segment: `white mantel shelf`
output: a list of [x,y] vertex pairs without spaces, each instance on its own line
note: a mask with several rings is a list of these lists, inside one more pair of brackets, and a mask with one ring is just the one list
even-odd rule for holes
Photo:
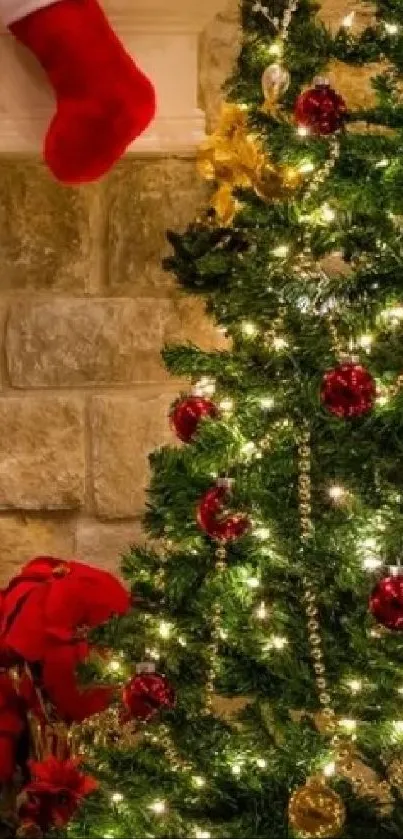
[[[158,115],[152,126],[128,150],[136,154],[186,152],[193,151],[204,137],[204,114],[197,107],[198,75],[198,35],[224,4],[226,0],[104,0],[104,6],[110,20],[126,47],[152,79],[157,89]],[[54,108],[53,94],[41,69],[29,53],[15,42],[11,35],[3,28],[0,32],[0,152],[34,153],[41,150],[45,132]]]

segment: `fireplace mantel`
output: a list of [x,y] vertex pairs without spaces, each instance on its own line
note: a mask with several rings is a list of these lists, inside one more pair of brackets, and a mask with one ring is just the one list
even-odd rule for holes
[[[192,151],[204,135],[204,116],[197,103],[198,79],[198,35],[224,4],[224,0],[103,0],[106,12],[126,47],[150,76],[156,86],[158,102],[158,117],[147,132],[133,144],[129,151],[137,154]],[[30,54],[16,43],[6,29],[0,29],[0,152],[40,152],[45,131],[54,107],[52,92],[42,71]]]

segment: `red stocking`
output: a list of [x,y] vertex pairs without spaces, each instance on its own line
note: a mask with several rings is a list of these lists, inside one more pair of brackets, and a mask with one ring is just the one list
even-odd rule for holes
[[[57,111],[51,122],[45,142],[44,153],[47,164],[57,179],[67,184],[77,184],[95,180],[106,173],[121,156],[132,141],[145,130],[155,114],[155,94],[150,82],[129,56],[111,28],[97,0],[60,0],[44,6],[44,0],[25,1],[18,4],[17,0],[0,0],[0,10],[14,36],[33,52],[47,73],[56,95]],[[24,6],[31,12],[21,17]]]

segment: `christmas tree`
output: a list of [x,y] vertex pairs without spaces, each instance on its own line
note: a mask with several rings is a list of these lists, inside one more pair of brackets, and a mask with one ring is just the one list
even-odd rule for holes
[[[169,235],[174,252],[167,265],[187,292],[204,296],[208,313],[229,339],[224,349],[207,353],[192,345],[166,348],[164,355],[169,371],[191,378],[194,388],[180,396],[170,419],[182,446],[165,447],[152,456],[153,474],[145,523],[155,548],[133,548],[124,559],[124,572],[137,598],[135,608],[102,636],[115,653],[104,669],[123,690],[123,708],[100,716],[84,732],[88,764],[101,786],[84,804],[81,820],[69,827],[71,837],[211,837],[384,839],[403,836],[403,573],[400,567],[403,545],[403,391],[403,300],[402,296],[403,138],[403,3],[399,0],[378,0],[366,30],[356,30],[353,12],[341,21],[337,33],[325,29],[311,0],[242,2],[242,48],[220,124],[200,151],[200,172],[214,184],[210,205],[183,235]],[[372,80],[373,103],[364,110],[351,111],[325,73],[333,61],[356,65],[381,63]]]

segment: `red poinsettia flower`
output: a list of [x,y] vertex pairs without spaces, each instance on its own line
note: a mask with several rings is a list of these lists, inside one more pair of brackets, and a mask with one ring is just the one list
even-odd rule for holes
[[42,762],[29,762],[29,768],[33,779],[24,787],[20,800],[19,814],[22,821],[37,824],[43,831],[47,831],[51,826],[61,827],[69,822],[85,797],[94,792],[98,785],[94,778],[79,771],[80,760],[76,759],[59,760],[54,757],[50,757]]
[[111,689],[99,687],[83,691],[77,683],[76,674],[77,665],[88,657],[89,647],[82,629],[94,628],[116,615],[122,615],[129,609],[130,596],[119,581],[109,573],[75,561],[64,561],[51,557],[38,557],[27,564],[2,593],[0,604],[0,650],[7,650],[30,663],[40,663],[42,667],[42,683],[59,716],[67,722],[80,721],[105,709],[111,701]]

